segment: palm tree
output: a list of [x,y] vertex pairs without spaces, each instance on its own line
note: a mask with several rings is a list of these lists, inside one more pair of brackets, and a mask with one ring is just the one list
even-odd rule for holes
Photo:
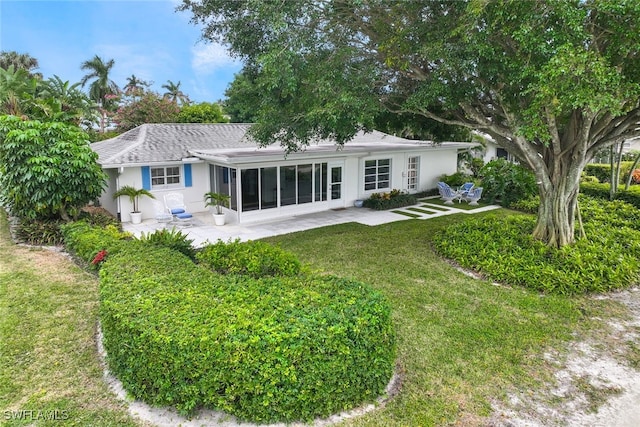
[[55,75],[43,83],[43,92],[41,96],[49,99],[52,106],[55,106],[54,112],[61,121],[79,124],[83,119],[89,120],[95,115],[95,105],[91,99],[83,92],[79,88],[81,83],[70,84],[70,81],[64,81],[56,75]]
[[83,88],[89,81],[92,81],[89,87],[89,97],[99,105],[101,110],[101,131],[104,132],[107,112],[114,109],[115,105],[112,98],[119,93],[119,89],[116,83],[108,77],[115,60],[111,59],[105,63],[97,54],[92,59],[81,64],[81,69],[90,71],[83,77],[80,83]]
[[148,88],[151,83],[137,78],[133,73],[131,76],[126,78],[127,83],[123,88],[126,94],[131,94],[135,96],[145,89],[143,88]]
[[20,116],[30,116],[34,111],[39,87],[40,81],[31,75],[23,68],[17,68],[12,64],[5,70],[0,67],[0,114],[4,114]]
[[22,54],[15,51],[2,51],[0,54],[0,69],[8,70],[10,66],[13,66],[15,70],[21,69],[27,71],[30,76],[41,79],[43,74],[39,73],[32,72],[39,67],[38,60],[26,53]]
[[162,96],[169,99],[176,104],[180,101],[180,104],[186,104],[191,103],[187,95],[183,93],[180,89],[181,82],[179,81],[175,83],[168,79],[167,84],[160,86],[168,91]]

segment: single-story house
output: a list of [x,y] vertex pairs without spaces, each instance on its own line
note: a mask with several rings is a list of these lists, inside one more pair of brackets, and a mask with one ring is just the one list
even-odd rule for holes
[[[102,206],[125,221],[129,221],[132,208],[125,197],[113,201],[113,194],[124,185],[147,189],[161,202],[165,193],[182,192],[188,212],[205,212],[204,194],[209,191],[227,194],[231,198],[226,220],[239,223],[276,218],[352,206],[356,200],[368,198],[372,193],[397,189],[414,192],[435,188],[439,176],[457,171],[457,152],[471,148],[478,144],[458,142],[437,143],[408,140],[379,132],[359,133],[341,148],[332,141],[316,141],[302,151],[286,154],[281,146],[261,147],[246,134],[251,124],[145,124],[111,139],[93,143],[92,147],[99,157],[98,161],[108,176],[108,185],[100,200]],[[150,198],[142,197],[139,204],[144,218],[154,218],[155,206]]]

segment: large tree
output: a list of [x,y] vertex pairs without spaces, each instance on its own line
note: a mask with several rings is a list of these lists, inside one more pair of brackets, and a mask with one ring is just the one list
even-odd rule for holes
[[181,84],[180,80],[176,83],[168,79],[167,84],[160,86],[166,90],[163,96],[176,104],[180,103],[180,104],[184,105],[190,103],[189,97],[180,89]]
[[110,77],[111,70],[116,62],[112,59],[105,61],[96,54],[91,60],[86,61],[81,64],[81,69],[89,72],[80,81],[82,87],[91,82],[89,86],[89,97],[99,105],[101,115],[100,128],[103,133],[105,129],[108,113],[114,111],[116,107],[115,99],[119,93],[119,87]]
[[185,0],[180,9],[193,12],[193,21],[204,24],[203,37],[227,43],[233,52],[256,70],[256,83],[265,93],[258,108],[259,124],[252,132],[266,144],[281,140],[292,150],[316,137],[332,136],[340,142],[348,141],[357,130],[370,128],[380,106],[392,112],[416,114],[447,124],[460,125],[489,134],[536,174],[541,202],[534,236],[556,247],[574,242],[574,223],[581,170],[598,150],[640,134],[640,2],[619,0],[411,1],[355,0],[301,0],[293,2],[257,2],[249,0]]
[[100,196],[106,182],[106,177],[97,161],[97,154],[90,148],[87,135],[77,126],[63,123],[23,120],[14,116],[0,116],[0,202],[14,214],[23,219],[55,218],[59,217],[68,220],[77,215],[83,206]]
[[7,70],[12,67],[16,70],[21,69],[26,71],[30,76],[41,79],[43,74],[34,71],[40,67],[37,59],[26,53],[19,53],[15,51],[0,51],[0,68]]
[[181,107],[177,118],[177,122],[182,123],[228,123],[229,119],[225,115],[221,106],[217,103],[212,103],[202,102],[202,103],[186,105]]

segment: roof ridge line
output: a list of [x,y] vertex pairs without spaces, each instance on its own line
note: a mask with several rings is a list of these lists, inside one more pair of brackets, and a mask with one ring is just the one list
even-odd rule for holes
[[146,138],[147,130],[147,125],[146,123],[139,126],[141,128],[139,133],[134,143],[128,144],[124,148],[113,155],[108,159],[104,159],[110,161],[122,155],[143,144]]

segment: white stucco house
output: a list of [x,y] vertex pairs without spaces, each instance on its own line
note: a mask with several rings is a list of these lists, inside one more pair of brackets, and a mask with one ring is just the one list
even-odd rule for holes
[[[124,185],[147,189],[161,202],[165,193],[182,192],[188,212],[205,212],[204,195],[208,190],[230,195],[230,206],[226,213],[227,221],[241,223],[289,216],[352,206],[355,200],[368,198],[372,193],[398,189],[414,192],[435,188],[439,176],[456,172],[458,151],[471,149],[478,144],[458,142],[433,143],[428,141],[413,141],[378,132],[360,133],[340,148],[332,141],[318,141],[308,146],[304,151],[286,154],[280,145],[261,148],[246,135],[250,124],[145,124],[111,139],[94,143],[92,147],[99,157],[98,161],[108,176],[108,186],[100,200],[102,206],[125,221],[129,221],[131,208],[126,197],[113,201],[113,194]],[[155,216],[154,201],[144,197],[139,201],[144,220]]]

